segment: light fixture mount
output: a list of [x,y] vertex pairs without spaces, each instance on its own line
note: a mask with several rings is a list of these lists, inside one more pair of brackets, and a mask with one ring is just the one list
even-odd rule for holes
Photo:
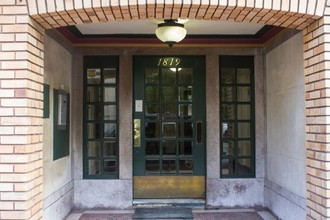
[[187,32],[183,24],[179,23],[176,23],[179,21],[176,19],[165,19],[163,23],[158,24],[158,28],[155,31],[157,38],[163,42],[167,43],[169,46],[170,47],[174,46],[172,45],[179,42],[185,38]]

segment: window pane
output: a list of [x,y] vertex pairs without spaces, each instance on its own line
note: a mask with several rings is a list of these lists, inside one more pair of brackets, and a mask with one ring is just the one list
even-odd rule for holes
[[100,155],[100,142],[94,141],[89,141],[87,146],[88,150],[88,157],[99,157]]
[[239,86],[241,87],[237,87],[237,101],[240,102],[250,102],[251,100],[250,87],[245,87]]
[[87,120],[100,120],[101,118],[101,105],[99,104],[95,104],[91,105],[88,105],[88,113]]
[[250,138],[250,123],[238,123],[238,138]]
[[160,136],[160,123],[156,122],[147,122],[145,127],[145,134],[146,138],[159,138]]
[[159,86],[146,86],[145,89],[145,102],[157,102],[161,101],[159,99]]
[[226,158],[228,159],[222,159],[221,162],[221,174],[225,175],[230,174],[235,174],[235,160],[231,158]]
[[171,68],[162,68],[162,83],[164,84],[171,85],[176,84],[176,70],[174,67],[173,71]]
[[88,160],[88,174],[91,175],[100,175],[100,160]]
[[241,156],[249,156],[253,155],[251,153],[251,141],[238,141],[238,155]]
[[222,153],[222,157],[227,156],[234,156],[234,142],[232,141],[225,141],[223,142]]
[[233,123],[226,122],[222,123],[222,137],[225,138],[234,138],[235,136],[235,124]]
[[251,172],[251,160],[249,159],[238,159],[238,173],[241,174],[247,174]]
[[234,102],[235,100],[235,87],[227,86],[222,86],[221,89],[221,101],[224,102]]
[[117,154],[117,149],[116,142],[114,141],[105,141],[103,145],[104,155],[104,156],[108,157],[106,156],[116,156]]
[[179,67],[178,72],[179,72],[178,75],[179,84],[183,84],[188,85],[193,83],[193,69],[189,68],[184,68],[180,69]]
[[146,166],[145,164],[146,174],[159,174],[160,172],[160,161],[158,160],[146,160]]
[[176,172],[176,161],[174,160],[163,160],[163,174],[175,174]]
[[250,84],[250,78],[251,70],[248,68],[238,68],[237,71],[237,83],[240,84]]
[[106,175],[114,175],[116,174],[117,166],[117,162],[114,160],[104,160],[103,170],[103,174]]
[[104,105],[104,120],[116,120],[116,105]]
[[176,123],[174,122],[167,122],[162,124],[163,128],[162,127],[163,137],[166,138],[175,138],[176,136]]
[[160,115],[160,105],[158,104],[146,104],[145,107],[145,115],[146,119],[159,119]]
[[177,106],[178,108],[177,104],[163,104],[163,107],[162,112],[163,110],[162,116],[164,120],[167,120],[176,119],[177,115]]
[[176,141],[163,141],[163,155],[176,155]]
[[157,68],[146,68],[145,71],[145,82],[147,83],[154,84],[158,84],[159,82],[159,69]]
[[192,117],[192,104],[180,104],[179,107],[179,117],[185,119],[191,119]]
[[162,96],[163,102],[168,103],[175,103],[177,102],[177,98],[176,87],[174,86],[163,86],[162,89]]
[[185,87],[181,86],[180,88],[179,86],[179,101],[192,101],[192,86]]
[[88,123],[87,126],[87,137],[90,139],[99,139],[101,137],[101,133],[100,124],[98,123]]
[[223,104],[221,106],[221,114],[222,120],[231,120],[235,119],[235,105]]
[[182,155],[189,156],[193,155],[192,142],[190,141],[180,141],[179,144],[179,155]]
[[159,141],[147,141],[146,144],[146,150],[145,155],[147,156],[154,155],[152,156],[159,155],[160,155],[160,145]]
[[114,68],[107,68],[103,70],[104,79],[104,83],[116,83],[116,69]]
[[184,138],[192,138],[193,136],[193,124],[194,123],[190,122],[179,121],[179,137]]
[[116,102],[116,88],[114,87],[104,87],[104,102]]
[[116,123],[104,123],[104,137],[107,138],[112,138],[116,137],[117,133],[116,132]]
[[179,173],[182,174],[192,174],[193,172],[193,160],[189,159],[185,160],[180,160],[179,163]]
[[86,101],[89,102],[100,102],[101,100],[101,91],[100,87],[90,86],[87,88],[87,92]]
[[101,75],[100,77],[101,70],[99,69],[87,69],[87,84],[100,84],[101,80]]
[[237,118],[240,120],[249,120],[250,118],[251,113],[250,110],[250,105],[248,104],[238,104],[237,107]]
[[221,84],[233,84],[235,81],[235,68],[222,68],[221,71],[220,76],[221,74]]

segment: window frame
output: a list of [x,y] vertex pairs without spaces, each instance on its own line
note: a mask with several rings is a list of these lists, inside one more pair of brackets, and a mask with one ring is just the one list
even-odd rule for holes
[[[226,179],[235,178],[255,178],[255,161],[256,157],[255,152],[255,93],[254,68],[254,56],[225,55],[219,57],[219,101],[220,135],[220,178]],[[237,69],[241,68],[246,68],[250,69],[250,84],[238,83],[237,76]],[[234,83],[228,84],[223,83],[221,76],[223,68],[234,68],[235,70]],[[237,119],[237,106],[240,104],[249,104],[250,108],[250,119]],[[250,86],[250,101],[237,101],[237,87]],[[245,140],[250,141],[250,156],[240,156],[238,152],[238,141],[243,141]],[[238,137],[238,123],[245,123],[243,122],[250,123],[250,134],[249,138]],[[234,173],[228,174],[224,174],[222,168],[222,163],[223,159],[233,159],[235,168]],[[239,159],[250,159],[251,166],[249,173],[239,173],[237,168]],[[222,92],[223,86],[231,86],[235,91],[234,95],[235,99],[231,101],[223,101]],[[234,111],[235,115],[234,119],[224,119],[222,115],[222,105],[227,105],[234,105]],[[234,123],[234,137],[230,138],[223,137],[223,123]],[[234,147],[233,158],[227,155],[223,155],[224,151],[224,141],[233,141]]]
[[[120,165],[119,156],[119,56],[89,56],[91,55],[83,57],[83,128],[83,179],[119,179],[119,163]],[[87,79],[87,69],[101,69],[100,78],[100,84],[88,84]],[[94,86],[100,88],[100,101],[90,102],[86,100],[88,88],[90,86]],[[116,149],[115,147],[116,154],[113,156],[105,156],[103,147],[105,141],[116,141]],[[88,127],[88,123],[99,123],[100,137],[98,138],[89,138],[87,129]],[[104,119],[104,105],[116,105],[116,116],[115,120],[111,119]],[[116,127],[116,137],[112,138],[106,138],[104,135],[104,127],[106,123],[115,123]],[[115,83],[104,83],[104,78],[103,69],[117,69],[115,75],[116,79]],[[99,156],[88,156],[88,141],[97,141],[100,143],[99,148]],[[98,119],[94,119],[88,120],[88,106],[90,105],[99,106],[100,110],[101,117]],[[100,174],[96,175],[92,175],[88,173],[89,169],[89,160],[94,160],[100,160]],[[107,159],[116,162],[115,174],[111,175],[104,174],[104,161]],[[109,101],[104,101],[104,88],[115,87],[115,102]]]

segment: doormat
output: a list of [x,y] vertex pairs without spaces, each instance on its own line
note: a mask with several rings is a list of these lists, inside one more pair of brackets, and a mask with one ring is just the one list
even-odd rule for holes
[[133,219],[193,219],[192,209],[190,208],[178,208],[166,207],[162,207],[160,208],[136,208],[133,217]]

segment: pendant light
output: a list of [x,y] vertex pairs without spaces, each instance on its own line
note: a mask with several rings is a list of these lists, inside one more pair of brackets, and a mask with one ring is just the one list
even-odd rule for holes
[[155,31],[157,38],[163,42],[167,43],[170,46],[168,47],[172,47],[174,43],[178,43],[179,42],[185,38],[187,32],[183,24],[177,23],[177,20],[175,19],[170,19],[168,20],[164,20],[164,23],[158,24],[158,28]]

